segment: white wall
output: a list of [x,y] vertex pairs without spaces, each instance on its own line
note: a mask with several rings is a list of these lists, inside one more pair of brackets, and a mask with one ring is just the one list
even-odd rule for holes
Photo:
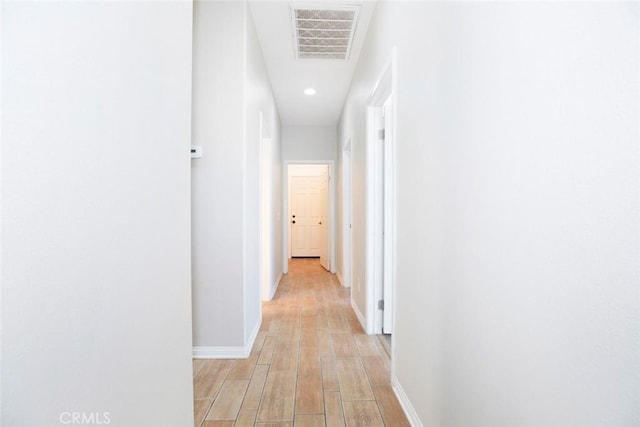
[[194,85],[193,134],[194,144],[203,146],[203,157],[192,161],[192,183],[193,205],[192,223],[193,237],[194,342],[198,355],[242,357],[247,354],[261,318],[260,259],[259,243],[260,205],[260,112],[263,116],[263,136],[271,138],[271,146],[266,149],[274,177],[272,197],[274,219],[270,218],[272,240],[268,242],[270,274],[274,282],[281,269],[281,226],[279,210],[281,205],[281,145],[279,119],[251,16],[244,2],[214,2],[196,1],[194,5]]
[[[246,275],[247,337],[256,332],[261,320],[261,301],[263,297],[260,286],[260,216],[261,208],[259,204],[262,179],[260,175],[260,144],[263,144],[262,154],[266,159],[264,165],[268,170],[264,172],[271,177],[269,187],[264,195],[268,202],[266,223],[269,228],[266,233],[267,241],[262,243],[266,252],[267,274],[270,288],[275,289],[282,270],[282,230],[281,226],[282,192],[282,150],[280,121],[262,51],[255,29],[253,17],[248,7],[246,7],[246,42],[247,48],[246,67],[246,142],[247,146],[246,165],[247,188],[246,211],[246,262],[245,267]],[[260,127],[260,116],[262,112],[262,131]]]
[[244,135],[244,29],[245,11],[242,2],[213,2],[195,1],[194,6],[193,92],[193,144],[203,146],[203,157],[192,161],[192,211],[193,295],[194,324],[193,337],[195,347],[208,347],[217,346],[244,347],[245,319],[243,281],[244,261],[244,184],[245,158]]
[[[365,155],[364,104],[395,44],[398,50],[397,82],[397,272],[394,372],[423,426],[635,426],[640,418],[640,329],[638,133],[639,11],[638,3],[378,3],[340,123],[339,142],[352,138],[354,170],[354,275],[364,281],[364,188]],[[364,314],[366,292],[353,286],[353,297]]]
[[105,411],[112,426],[192,425],[189,191],[192,10],[190,2],[150,3],[12,2],[3,4],[2,193],[3,200],[2,343],[2,426],[59,426],[61,413],[76,411],[106,422]]
[[335,160],[337,155],[337,135],[335,127],[299,126],[285,126],[282,130],[283,159],[287,161],[306,161]]
[[[2,116],[4,102],[2,99],[3,90],[2,89],[4,80],[3,67],[0,65],[0,310],[2,310],[3,302],[2,298],[4,278],[2,273],[3,269],[3,250],[4,242],[2,229],[3,231],[3,193],[1,190],[3,187],[3,153],[2,144],[3,114]],[[3,332],[3,319],[2,312],[0,311],[0,375],[2,371],[3,359]],[[0,420],[2,420],[3,415],[3,396],[2,389],[3,385],[1,377],[0,379]],[[3,54],[3,49],[4,31],[0,30],[0,59]],[[4,28],[3,13],[3,2],[0,1],[0,22]]]

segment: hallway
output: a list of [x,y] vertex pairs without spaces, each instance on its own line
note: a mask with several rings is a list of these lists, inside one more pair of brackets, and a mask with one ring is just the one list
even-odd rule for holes
[[195,426],[209,427],[220,426],[402,426],[409,425],[390,385],[389,361],[377,338],[365,335],[350,306],[350,292],[339,284],[336,278],[321,267],[317,259],[297,259],[290,262],[290,273],[284,276],[273,301],[263,304],[263,322],[250,357],[244,360],[194,360],[194,395]]

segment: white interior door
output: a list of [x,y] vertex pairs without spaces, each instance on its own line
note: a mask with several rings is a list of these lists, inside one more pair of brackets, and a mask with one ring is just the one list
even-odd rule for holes
[[291,179],[291,207],[290,211],[291,237],[291,253],[292,257],[320,257],[321,239],[321,216],[320,183],[319,177],[305,176],[293,176]]
[[320,214],[318,223],[319,227],[320,263],[326,270],[330,270],[329,256],[328,251],[328,210],[329,188],[329,181],[328,166],[318,178],[319,192],[319,214]]

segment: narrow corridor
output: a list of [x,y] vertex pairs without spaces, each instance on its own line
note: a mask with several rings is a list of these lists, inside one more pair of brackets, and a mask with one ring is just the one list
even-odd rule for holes
[[391,388],[388,357],[375,336],[366,336],[350,306],[349,290],[342,287],[334,276],[324,270],[317,259],[296,259],[291,262],[289,272],[283,279],[273,300],[263,305],[263,322],[250,357],[243,360],[194,360],[195,426],[207,427],[224,426],[409,426],[408,422]]

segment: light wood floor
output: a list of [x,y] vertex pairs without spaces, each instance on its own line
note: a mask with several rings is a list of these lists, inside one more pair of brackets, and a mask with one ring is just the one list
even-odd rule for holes
[[291,262],[289,272],[283,279],[273,300],[263,305],[263,322],[250,357],[243,360],[194,360],[195,426],[207,427],[224,426],[359,426],[410,426],[390,386],[389,361],[377,337],[365,335],[350,306],[349,290],[342,287],[334,276],[325,271],[316,259],[296,259]]

